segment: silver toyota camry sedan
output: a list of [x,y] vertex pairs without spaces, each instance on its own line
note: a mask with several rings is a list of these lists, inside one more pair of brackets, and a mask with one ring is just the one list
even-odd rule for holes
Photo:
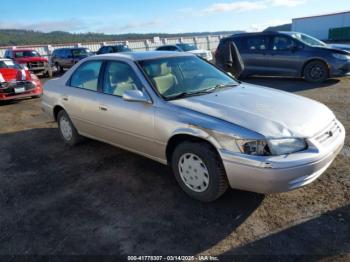
[[189,53],[161,52],[157,51],[101,55],[87,58],[78,63],[61,77],[47,82],[44,88],[43,109],[52,119],[57,121],[62,139],[67,144],[72,146],[80,142],[84,136],[105,142],[171,166],[176,179],[183,190],[193,198],[203,201],[213,201],[222,195],[228,187],[262,193],[282,192],[292,190],[306,185],[317,179],[330,165],[343,146],[345,135],[344,128],[331,111],[323,104],[300,96],[264,87],[242,83],[198,57]]

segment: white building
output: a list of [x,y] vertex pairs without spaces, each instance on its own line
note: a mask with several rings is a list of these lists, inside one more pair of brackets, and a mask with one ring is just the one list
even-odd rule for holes
[[346,27],[350,27],[350,11],[345,11],[343,12],[333,13],[313,16],[305,17],[298,18],[292,19],[292,31],[301,32],[315,37],[322,40],[328,40],[329,29],[333,28]]

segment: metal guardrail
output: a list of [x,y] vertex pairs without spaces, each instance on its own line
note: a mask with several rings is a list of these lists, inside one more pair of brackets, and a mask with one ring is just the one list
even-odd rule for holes
[[54,50],[58,48],[84,47],[88,48],[95,53],[100,47],[105,45],[126,44],[132,49],[136,51],[147,51],[152,50],[160,46],[165,44],[186,43],[194,44],[200,49],[202,49],[214,51],[217,47],[221,38],[226,37],[223,35],[209,35],[207,36],[186,37],[172,38],[164,38],[154,37],[153,39],[135,40],[113,41],[101,42],[79,43],[54,44],[50,45],[40,45],[12,46],[4,46],[0,47],[0,57],[3,57],[6,49],[13,48],[28,48],[36,50],[41,55],[49,58]]

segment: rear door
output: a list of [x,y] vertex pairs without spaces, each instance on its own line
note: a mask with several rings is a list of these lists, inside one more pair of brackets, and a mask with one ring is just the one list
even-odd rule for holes
[[271,71],[274,75],[289,76],[298,76],[303,64],[303,46],[297,42],[289,36],[283,35],[276,35],[272,37],[271,48],[268,53],[267,58]]
[[100,115],[99,108],[99,94],[98,92],[100,84],[100,73],[103,61],[98,60],[90,60],[79,66],[72,75],[70,79],[62,92],[61,100],[63,105],[78,131],[81,134],[94,137],[98,137],[100,132],[98,125]]
[[250,36],[243,37],[238,40],[236,44],[239,50],[244,63],[245,68],[245,72],[252,74],[264,74],[269,71],[269,64],[266,58],[269,50],[270,42],[270,37],[267,35],[256,35]]

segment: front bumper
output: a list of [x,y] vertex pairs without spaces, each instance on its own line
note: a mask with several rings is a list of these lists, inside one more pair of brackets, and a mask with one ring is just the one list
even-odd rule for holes
[[[43,91],[41,84],[37,82],[33,88],[29,87],[25,85],[19,84],[21,85],[15,84],[17,85],[13,86],[12,85],[5,89],[0,89],[0,101],[11,100],[22,98],[25,98],[34,96],[38,96],[42,95]],[[15,92],[15,88],[17,88],[18,87],[24,87],[25,91],[18,93]]]
[[331,76],[335,77],[350,76],[350,60],[346,61],[337,61],[331,68],[331,73],[330,71]]
[[229,183],[232,188],[261,193],[273,193],[290,191],[302,187],[311,183],[324,173],[331,164],[344,145],[345,135],[345,129],[338,121],[340,131],[338,136],[328,144],[322,146],[311,139],[310,140],[316,144],[317,148],[313,146],[305,151],[283,156],[261,157],[253,157],[244,155],[221,151],[220,152],[226,172]]

